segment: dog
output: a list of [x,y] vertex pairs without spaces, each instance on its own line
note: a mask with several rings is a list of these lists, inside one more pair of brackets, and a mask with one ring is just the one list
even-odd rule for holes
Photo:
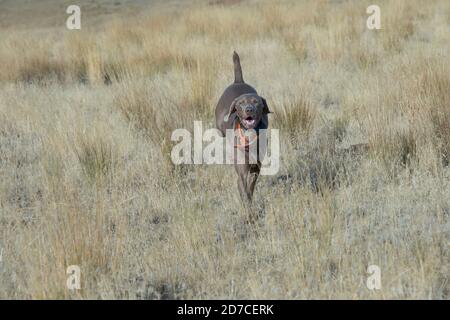
[[246,140],[246,131],[250,131],[256,134],[256,139],[258,143],[260,138],[259,131],[262,129],[267,129],[269,124],[268,116],[271,112],[265,99],[258,95],[257,91],[251,86],[245,83],[243,78],[239,55],[235,52],[233,53],[234,73],[235,79],[233,83],[225,89],[217,104],[215,111],[216,126],[224,138],[227,130],[238,130],[237,134],[241,139],[233,146],[244,152],[246,160],[244,164],[238,163],[234,160],[234,166],[238,176],[238,188],[240,196],[246,207],[251,206],[255,186],[261,169],[261,163],[262,159],[259,158],[252,162],[248,161],[249,157],[249,147],[250,141]]

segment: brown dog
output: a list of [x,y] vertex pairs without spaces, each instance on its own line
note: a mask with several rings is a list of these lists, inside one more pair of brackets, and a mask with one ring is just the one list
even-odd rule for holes
[[228,86],[220,98],[215,110],[216,126],[224,137],[226,134],[226,130],[239,130],[239,135],[243,138],[234,146],[246,154],[246,160],[244,164],[238,164],[235,160],[234,165],[238,176],[238,187],[241,198],[246,206],[250,205],[252,200],[255,185],[261,169],[261,163],[262,159],[258,158],[255,164],[248,161],[248,147],[249,143],[244,137],[245,131],[252,130],[256,133],[257,139],[259,141],[259,130],[268,128],[268,114],[270,112],[265,99],[259,96],[254,88],[244,82],[238,53],[234,52],[233,56],[235,79],[234,83]]

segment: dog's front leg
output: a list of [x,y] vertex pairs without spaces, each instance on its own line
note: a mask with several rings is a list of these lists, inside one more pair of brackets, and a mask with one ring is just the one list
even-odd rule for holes
[[238,188],[241,199],[245,206],[246,205],[247,205],[249,201],[248,195],[247,192],[247,180],[245,176],[241,175],[239,175],[237,180]]
[[244,205],[248,207],[251,202],[251,194],[249,191],[249,178],[248,178],[250,171],[250,167],[246,164],[236,164],[235,167],[236,171],[238,175],[238,189],[242,200],[244,204]]
[[257,179],[258,179],[258,174],[256,173],[248,173],[247,177],[246,190],[247,198],[248,198],[250,203],[251,203],[253,199],[253,195]]

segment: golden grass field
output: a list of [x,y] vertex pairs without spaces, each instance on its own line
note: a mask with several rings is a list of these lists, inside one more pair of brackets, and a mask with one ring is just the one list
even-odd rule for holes
[[[65,9],[72,1],[2,0],[0,10],[0,299],[176,299],[181,298],[268,299],[450,299],[450,4],[448,0],[304,1],[107,1],[76,1],[81,7],[82,30],[67,30]],[[246,81],[256,87],[272,109],[271,128],[281,129],[281,167],[278,175],[259,178],[254,199],[265,218],[253,227],[244,226],[245,215],[237,190],[235,169],[226,165],[172,165],[170,133],[177,128],[192,128],[194,120],[203,121],[203,128],[214,127],[214,107],[224,88],[233,81],[232,50],[239,52]],[[367,30],[367,7],[374,3],[380,6],[382,30]],[[366,286],[368,265],[380,266],[382,289],[370,291]],[[68,290],[66,267],[77,264],[81,270],[81,290]]]

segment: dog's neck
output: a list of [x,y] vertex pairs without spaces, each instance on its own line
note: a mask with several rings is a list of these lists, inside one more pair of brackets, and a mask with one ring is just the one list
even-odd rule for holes
[[239,140],[238,144],[235,144],[235,148],[238,148],[247,150],[251,144],[256,143],[259,138],[259,131],[261,123],[261,120],[258,124],[257,127],[254,128],[255,134],[253,137],[249,137],[245,135],[246,131],[250,130],[246,128],[242,123],[239,117],[237,116],[236,116],[233,122],[233,129],[238,131],[238,136]]

